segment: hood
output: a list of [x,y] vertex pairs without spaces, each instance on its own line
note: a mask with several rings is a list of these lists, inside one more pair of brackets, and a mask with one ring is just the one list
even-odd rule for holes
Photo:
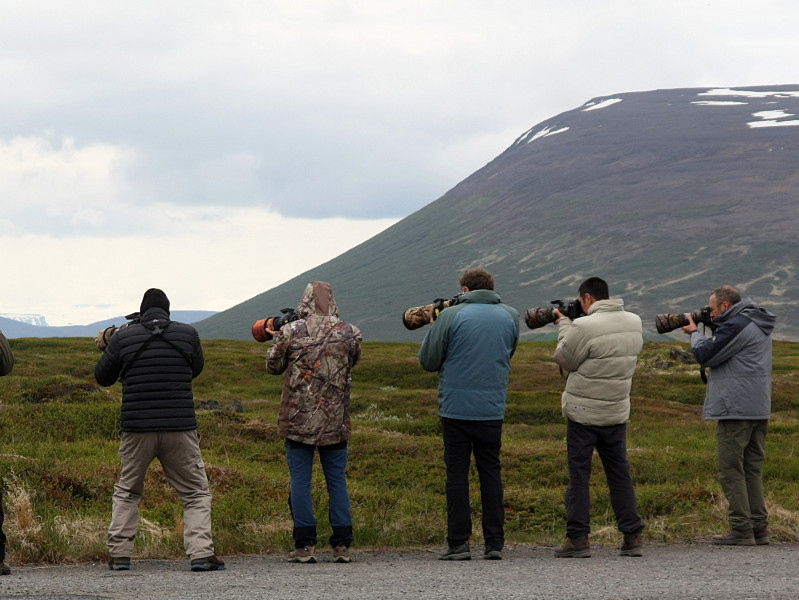
[[139,322],[148,329],[153,330],[158,326],[170,321],[169,313],[163,309],[158,307],[153,307],[148,309],[140,315]]
[[757,325],[766,335],[771,335],[774,329],[776,319],[776,315],[763,308],[755,306],[750,298],[745,298],[731,307],[721,315],[713,320],[720,324],[738,314],[744,315]]
[[304,319],[312,315],[334,317],[338,317],[338,310],[334,296],[330,284],[326,282],[312,281],[306,287],[299,305],[297,311],[300,318]]

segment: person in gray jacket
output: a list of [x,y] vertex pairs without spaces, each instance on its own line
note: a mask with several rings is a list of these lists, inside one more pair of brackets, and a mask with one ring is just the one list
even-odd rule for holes
[[618,526],[624,537],[621,556],[641,556],[643,522],[637,511],[637,501],[626,452],[626,424],[629,418],[631,381],[636,367],[637,357],[643,346],[641,318],[625,310],[622,298],[610,299],[607,282],[597,277],[591,277],[581,284],[578,291],[579,301],[585,315],[573,321],[557,311],[559,327],[558,341],[554,361],[569,373],[562,399],[563,414],[567,419],[567,446],[569,473],[569,483],[566,493],[567,541],[554,552],[557,557],[590,557],[590,501],[589,486],[594,448],[602,461]]
[[768,522],[761,471],[765,456],[765,440],[771,408],[772,336],[776,316],[763,308],[755,307],[751,299],[743,299],[735,288],[726,285],[714,290],[709,299],[710,313],[716,328],[711,339],[701,335],[689,314],[689,323],[682,330],[689,335],[693,354],[699,364],[710,369],[703,411],[703,420],[717,420],[716,432],[720,482],[729,504],[728,513],[731,530],[724,534],[713,536],[712,543],[720,545],[763,545],[769,543]]
[[472,532],[471,509],[469,498],[469,473],[471,456],[473,452],[479,477],[482,503],[482,525],[485,545],[483,558],[493,560],[501,559],[504,545],[504,493],[501,475],[500,450],[511,358],[517,346],[519,334],[519,315],[515,309],[502,303],[494,288],[494,277],[483,268],[466,269],[459,282],[463,293],[455,304],[442,311],[437,319],[431,314],[432,327],[426,334],[419,352],[419,361],[426,371],[439,371],[438,398],[446,468],[446,487],[448,522],[447,548],[437,557],[442,560],[469,560],[471,556],[469,542]]

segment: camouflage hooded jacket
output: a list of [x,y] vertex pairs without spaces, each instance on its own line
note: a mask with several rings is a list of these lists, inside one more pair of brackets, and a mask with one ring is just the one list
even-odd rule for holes
[[335,444],[348,439],[351,433],[350,406],[351,370],[360,358],[362,336],[358,328],[339,320],[337,307],[330,284],[323,282],[310,282],[306,288],[297,311],[300,319],[286,324],[274,338],[274,343],[268,350],[266,360],[267,371],[272,374],[280,374],[287,370],[282,395],[278,426],[281,437],[308,444],[322,446]]

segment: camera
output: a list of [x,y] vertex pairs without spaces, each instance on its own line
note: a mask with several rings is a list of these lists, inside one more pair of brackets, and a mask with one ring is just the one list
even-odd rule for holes
[[265,342],[271,340],[273,336],[267,331],[269,329],[274,331],[278,331],[287,323],[298,320],[299,316],[294,308],[284,308],[279,311],[283,314],[258,320],[252,325],[252,334],[254,339],[259,342]]
[[559,318],[554,312],[556,308],[562,315],[573,320],[585,315],[578,299],[575,299],[568,302],[559,299],[549,302],[555,306],[547,308],[532,308],[525,311],[525,322],[530,329],[536,329],[553,322]]
[[448,307],[457,304],[459,301],[461,294],[459,294],[450,299],[437,298],[433,303],[421,306],[409,308],[403,313],[402,321],[405,327],[410,330],[414,330],[430,323],[430,312],[434,312],[435,318],[443,310]]
[[98,333],[95,338],[95,345],[99,350],[104,351],[112,335],[118,330],[140,322],[141,315],[138,311],[124,317],[128,322],[119,327],[113,325],[106,328]]
[[696,324],[701,323],[713,330],[717,327],[712,321],[710,306],[705,306],[698,310],[691,313],[674,314],[658,314],[655,319],[655,323],[658,333],[666,333],[687,325],[689,324],[688,319],[689,314]]

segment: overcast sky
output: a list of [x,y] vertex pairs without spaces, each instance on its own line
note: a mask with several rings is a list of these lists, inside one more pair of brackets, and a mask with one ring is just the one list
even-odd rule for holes
[[659,88],[797,84],[799,5],[795,0],[659,0],[279,0],[224,1],[0,0],[0,253],[4,262],[0,313],[44,313],[50,325],[84,324],[137,310],[144,289],[161,286],[177,309],[225,310],[359,244],[432,201],[499,154],[532,125],[596,97]]

